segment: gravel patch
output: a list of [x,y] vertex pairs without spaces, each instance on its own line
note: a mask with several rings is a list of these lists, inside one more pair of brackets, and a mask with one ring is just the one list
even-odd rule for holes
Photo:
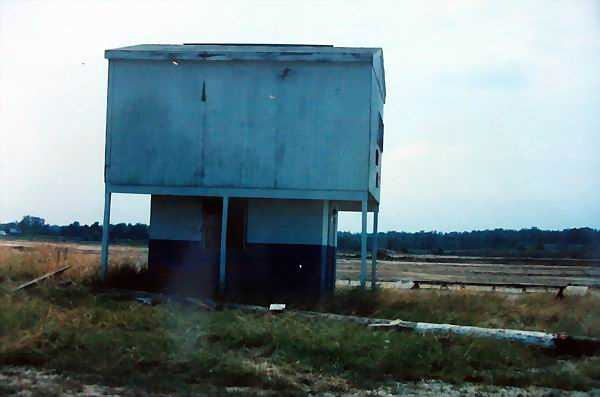
[[451,397],[460,396],[472,397],[481,396],[510,397],[560,397],[564,396],[577,397],[589,396],[600,397],[600,390],[589,392],[565,391],[556,389],[535,387],[528,387],[526,388],[495,386],[465,383],[459,385],[455,385],[439,381],[434,381],[430,380],[413,383],[396,383],[391,385],[387,385],[375,390],[355,393],[347,396],[379,396],[383,397],[400,396],[447,396]]
[[[33,368],[6,366],[0,368],[0,396],[65,396],[69,397],[82,396],[149,396],[158,397],[176,395],[152,392],[126,387],[117,387],[99,384],[88,383],[77,378],[45,370]],[[559,397],[563,396],[578,397],[591,396],[600,397],[600,388],[589,392],[577,392],[546,388],[534,387],[521,388],[484,385],[466,383],[458,385],[437,381],[420,381],[422,382],[390,383],[374,390],[358,391],[338,393],[319,393],[315,394],[307,393],[310,397],[375,397],[410,396],[463,396],[470,397],[481,396],[514,397]],[[239,395],[272,396],[278,394],[272,391],[238,387],[229,387],[221,390],[216,389],[214,394],[223,395]]]
[[[148,396],[151,395],[143,391],[97,384],[90,384],[69,376],[58,374],[52,371],[48,371],[31,368],[6,366],[0,368],[0,396],[37,396],[65,396],[69,397],[80,396]],[[160,394],[152,394],[152,396],[164,396]]]

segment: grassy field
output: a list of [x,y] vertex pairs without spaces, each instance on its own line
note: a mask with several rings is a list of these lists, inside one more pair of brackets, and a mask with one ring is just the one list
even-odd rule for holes
[[[65,259],[57,258],[56,248],[42,246],[32,250],[18,250],[0,247],[0,365],[20,365],[56,370],[116,385],[123,385],[154,391],[189,393],[215,390],[227,386],[250,387],[248,393],[267,389],[278,395],[304,395],[309,392],[331,391],[335,392],[369,389],[391,380],[437,379],[452,383],[473,382],[487,384],[524,386],[536,385],[567,389],[586,390],[600,386],[600,357],[558,357],[547,351],[508,343],[462,337],[421,336],[389,331],[375,331],[362,326],[329,321],[311,321],[288,314],[276,315],[250,314],[233,311],[207,312],[176,304],[142,305],[134,301],[116,299],[98,290],[97,257],[85,254],[71,254]],[[454,293],[430,291],[390,291],[368,292],[346,289],[314,306],[295,304],[298,308],[407,320],[567,332],[578,335],[600,336],[600,299],[594,296],[570,297],[558,302],[546,294],[512,296],[466,292]],[[138,267],[126,250],[112,256],[112,283],[130,279]],[[59,278],[14,294],[11,289],[19,283],[61,266],[65,262],[74,265]]]

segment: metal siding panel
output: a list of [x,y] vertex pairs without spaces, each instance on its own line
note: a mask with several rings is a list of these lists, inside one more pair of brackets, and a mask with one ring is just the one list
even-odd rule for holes
[[108,71],[107,92],[107,114],[106,118],[105,135],[105,161],[103,178],[105,183],[109,181],[109,176],[108,176],[111,158],[111,141],[110,124],[110,120],[112,120],[111,113],[112,105],[111,96],[113,80],[112,73],[113,68],[112,63],[109,63]]
[[323,212],[323,201],[313,200],[254,200],[250,199],[248,203],[247,243],[270,244],[300,244],[322,246]]
[[[370,75],[371,69],[368,64],[235,62],[221,63],[183,62],[176,66],[168,62],[132,61],[113,61],[109,126],[112,141],[109,174],[109,183],[117,185],[189,186],[329,190],[366,190],[364,174],[368,171],[368,140]],[[202,100],[203,85],[207,99]]]
[[273,86],[275,78],[270,70],[257,63],[246,63],[232,62],[223,67],[211,67],[208,94],[210,128],[208,132],[206,180],[204,186],[218,186],[272,188],[274,184],[275,166],[273,146],[276,134],[272,124],[275,117],[275,105],[269,98],[274,92]]
[[287,78],[280,84],[280,103],[277,116],[278,136],[276,153],[280,153],[276,186],[283,188],[299,188],[364,190],[365,181],[359,177],[365,173],[368,153],[364,146],[368,141],[368,93],[363,90],[368,84],[368,68],[352,65],[319,65],[315,67],[311,65],[297,64],[289,67],[290,71]]
[[204,241],[203,228],[206,221],[206,215],[203,209],[203,199],[196,197],[160,196],[152,195],[151,200],[151,217],[149,235],[150,239],[167,240],[200,241]]
[[[380,151],[379,158],[379,167],[375,163],[375,151],[378,146],[379,114],[383,119],[383,98],[377,82],[377,77],[374,71],[372,72],[371,95],[371,116],[370,125],[371,131],[369,148],[370,146],[369,175],[369,191],[375,200],[379,203],[380,197],[381,183],[382,159],[383,153]],[[380,186],[377,187],[376,182],[378,170],[380,175]]]
[[128,61],[119,61],[114,68],[113,75],[111,123],[111,156],[110,179],[113,184],[190,186],[192,186],[203,163],[199,161],[202,151],[201,128],[203,117],[203,107],[195,106],[200,100],[202,79],[198,69],[186,67],[166,67],[162,64],[154,62]]
[[385,103],[386,95],[385,72],[383,60],[383,52],[380,50],[373,55],[373,67],[374,73],[379,91],[382,98],[382,102]]

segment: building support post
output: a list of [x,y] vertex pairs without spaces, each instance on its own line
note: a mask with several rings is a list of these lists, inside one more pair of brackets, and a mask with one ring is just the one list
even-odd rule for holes
[[372,264],[371,285],[372,289],[376,289],[377,285],[377,267],[378,245],[378,215],[379,209],[378,205],[375,209],[373,216],[373,229],[372,248],[371,252],[372,258]]
[[337,275],[337,248],[338,218],[338,211],[337,208],[334,212],[334,222],[333,231],[334,235],[333,240],[334,252],[333,275],[332,273],[333,281],[333,287],[334,291],[336,289]]
[[322,216],[322,230],[321,253],[321,270],[320,291],[322,295],[327,288],[325,281],[327,272],[328,258],[329,235],[330,217],[329,215],[330,211],[330,203],[327,199],[323,201]]
[[219,276],[219,290],[221,294],[225,293],[226,282],[227,244],[227,233],[228,217],[229,197],[224,195],[222,205],[221,229],[220,244],[220,253]]
[[104,281],[106,280],[108,273],[108,262],[109,236],[110,220],[111,198],[111,193],[106,185],[105,187],[105,192],[104,213],[102,231],[101,261],[101,275],[101,280]]
[[360,284],[362,289],[366,289],[366,279],[367,267],[366,263],[367,251],[367,197],[362,200],[362,220],[361,243],[361,256],[360,279]]

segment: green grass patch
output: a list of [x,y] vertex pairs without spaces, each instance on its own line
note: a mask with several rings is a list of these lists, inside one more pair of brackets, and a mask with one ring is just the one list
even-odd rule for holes
[[[342,390],[372,386],[391,379],[400,380],[438,379],[456,383],[468,381],[490,384],[525,386],[535,385],[585,390],[600,383],[600,362],[598,358],[574,359],[565,362],[541,350],[510,343],[463,337],[424,336],[391,331],[374,330],[360,325],[329,321],[309,320],[291,315],[255,315],[232,311],[208,313],[172,304],[149,306],[130,301],[120,301],[96,294],[85,286],[56,287],[50,282],[35,288],[17,293],[0,292],[0,365],[29,365],[65,371],[99,379],[109,384],[130,385],[156,391],[173,391],[183,394],[207,390],[212,387],[239,386],[273,390],[275,394],[305,394],[309,391]],[[465,297],[460,302],[450,296],[432,295],[414,308],[409,303],[419,301],[411,297],[405,302],[399,298],[348,291],[324,303],[319,309],[365,315],[413,320],[478,324],[491,320],[485,316],[497,315],[504,321],[523,322],[523,314],[504,317],[505,302]],[[531,321],[534,325],[545,324],[537,316]],[[501,305],[494,310],[491,305]],[[473,314],[472,310],[485,312]]]
[[521,329],[566,333],[571,335],[600,337],[600,297],[595,296],[567,297],[560,300],[556,299],[550,294],[536,293],[514,296],[496,293],[451,292],[437,291],[362,290],[355,288],[337,290],[335,294],[316,305],[295,305],[295,307],[326,312],[392,319],[398,318],[407,321],[442,323],[498,328]]
[[598,379],[595,372],[589,369],[599,362],[580,364],[582,371],[566,372],[557,364],[556,358],[539,349],[491,340],[456,337],[426,336],[389,331],[375,331],[359,325],[327,321],[308,322],[303,318],[286,315],[276,317],[250,316],[232,312],[217,313],[209,328],[210,340],[227,346],[232,349],[253,349],[260,348],[264,355],[277,362],[294,363],[300,368],[342,376],[362,386],[390,378],[403,380],[438,379],[451,382],[470,381],[493,384],[523,386],[534,385],[586,389]]

